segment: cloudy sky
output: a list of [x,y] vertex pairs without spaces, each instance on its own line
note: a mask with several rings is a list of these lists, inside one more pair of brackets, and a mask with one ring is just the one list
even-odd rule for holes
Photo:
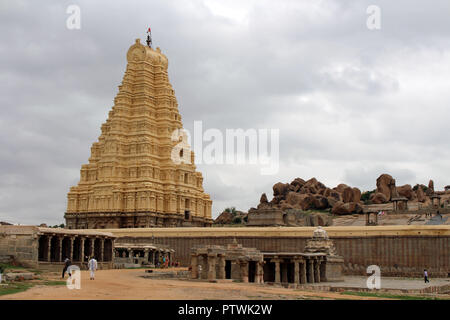
[[[204,176],[204,188],[213,198],[213,217],[229,205],[244,211],[257,204],[262,192],[272,196],[271,186],[278,181],[288,182],[297,177],[315,177],[330,187],[342,182],[366,190],[374,190],[376,178],[382,173],[389,173],[401,184],[427,183],[431,177],[439,190],[450,183],[449,125],[450,121],[450,4],[449,0],[419,1],[266,1],[262,0],[218,1],[197,0],[187,1],[35,1],[5,0],[0,2],[0,220],[24,224],[62,224],[68,189],[78,182],[80,165],[87,162],[91,144],[99,137],[101,125],[106,119],[126,67],[126,52],[136,38],[144,39],[147,28],[151,25],[154,42],[169,57],[169,78],[175,90],[185,128],[192,130],[194,121],[201,120],[204,128],[280,129],[280,169],[277,175],[261,175],[258,165],[198,165]],[[77,4],[81,10],[81,30],[69,30],[66,26],[67,6]],[[378,5],[381,10],[381,30],[369,30],[366,25],[368,5]]]

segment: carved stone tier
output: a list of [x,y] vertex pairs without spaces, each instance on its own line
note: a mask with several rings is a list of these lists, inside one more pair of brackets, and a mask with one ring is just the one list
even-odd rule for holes
[[[178,104],[167,74],[168,60],[159,48],[155,50],[141,44],[138,38],[135,44],[130,47],[127,54],[127,68],[107,121],[102,125],[100,139],[91,146],[91,156],[88,164],[82,165],[79,184],[70,189],[65,217],[68,228],[119,228],[142,227],[207,226],[212,225],[211,210],[212,201],[203,189],[203,177],[194,164],[194,153],[187,148],[180,147],[180,139],[172,139],[174,131],[182,129],[181,116],[178,111]],[[173,161],[174,152],[180,156],[181,162]]]

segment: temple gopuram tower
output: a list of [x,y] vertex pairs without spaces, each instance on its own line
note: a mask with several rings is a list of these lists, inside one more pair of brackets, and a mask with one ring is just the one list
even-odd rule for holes
[[208,194],[204,193],[202,173],[196,171],[193,151],[190,163],[175,163],[171,156],[174,148],[179,142],[172,140],[172,133],[177,129],[182,129],[182,124],[174,91],[168,79],[168,60],[159,48],[154,49],[144,45],[137,39],[135,44],[130,47],[127,54],[127,68],[107,121],[101,126],[101,134],[97,142],[93,143],[88,164],[82,165],[79,184],[70,189],[65,217],[67,228],[74,229],[97,228],[124,228],[202,226],[212,226],[211,209],[212,202]]

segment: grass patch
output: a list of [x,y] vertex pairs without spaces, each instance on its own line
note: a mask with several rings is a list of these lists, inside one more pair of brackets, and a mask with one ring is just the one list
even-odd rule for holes
[[360,292],[350,291],[346,291],[340,294],[346,295],[350,295],[366,297],[374,297],[391,299],[406,300],[441,300],[441,299],[434,297],[417,296],[403,295],[396,294],[382,293]]
[[0,286],[0,296],[5,295],[13,294],[28,290],[30,288],[34,285],[30,283],[12,283],[5,286]]
[[16,265],[6,264],[0,264],[0,269],[4,270],[4,272],[5,274],[7,270],[22,270],[26,269],[25,267]]
[[48,281],[44,281],[38,284],[41,284],[39,285],[52,286],[64,286],[66,285],[66,281],[58,280],[46,280]]

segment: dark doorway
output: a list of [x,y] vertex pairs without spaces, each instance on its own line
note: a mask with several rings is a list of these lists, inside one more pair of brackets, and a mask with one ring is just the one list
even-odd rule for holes
[[48,253],[48,237],[46,236],[40,236],[39,239],[39,245],[38,252],[39,250],[38,259],[40,261],[47,261]]
[[185,210],[185,220],[190,220],[190,211],[189,210]]
[[69,238],[65,237],[62,242],[62,260],[63,262],[66,258],[69,259],[71,258],[71,241]]
[[288,283],[294,283],[295,281],[295,268],[294,263],[287,263],[287,279]]
[[263,267],[264,273],[263,278],[264,276],[264,282],[275,282],[275,263],[269,261],[271,260],[268,259],[264,261],[266,262]]
[[94,243],[94,256],[95,258],[98,262],[102,261],[101,256],[101,239],[97,238],[95,238]]
[[254,261],[249,261],[248,269],[249,267],[248,274],[248,281],[251,282],[255,282],[256,272],[256,262]]
[[52,262],[56,262],[60,260],[59,257],[59,239],[56,237],[52,237],[51,240],[51,246],[50,259]]
[[76,239],[75,237],[73,248],[73,260],[78,262],[81,261],[81,239],[77,237]]
[[232,265],[231,260],[226,260],[225,265],[225,278],[227,279],[231,279],[231,267]]
[[92,254],[91,249],[91,239],[87,238],[84,243],[84,255],[85,261],[88,261],[90,258]]

